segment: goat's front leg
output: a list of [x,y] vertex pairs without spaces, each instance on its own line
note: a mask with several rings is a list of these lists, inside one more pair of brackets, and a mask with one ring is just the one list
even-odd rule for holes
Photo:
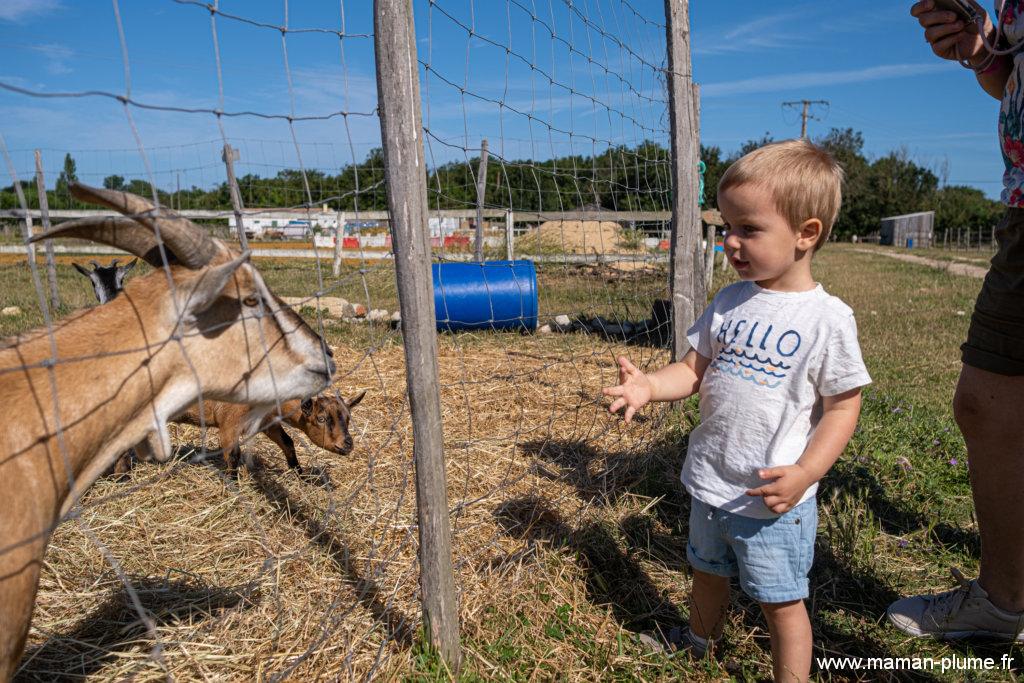
[[[0,681],[7,682],[13,678],[28,635],[45,547],[43,543],[37,541],[26,546],[9,548],[0,557]],[[5,533],[0,543],[6,545],[11,536]]]
[[[230,422],[220,425],[220,448],[224,455],[224,465],[231,476],[238,476],[239,470],[239,465],[242,461],[242,439],[256,433],[257,426],[254,424],[248,425],[241,422]],[[251,470],[256,469],[256,459],[246,457],[246,466]]]
[[231,423],[220,425],[219,430],[219,438],[224,460],[225,467],[228,473],[233,476],[237,476],[237,471],[241,457],[239,425]]
[[297,458],[293,440],[280,424],[275,424],[265,429],[265,434],[284,452],[288,466],[301,475],[302,469]]

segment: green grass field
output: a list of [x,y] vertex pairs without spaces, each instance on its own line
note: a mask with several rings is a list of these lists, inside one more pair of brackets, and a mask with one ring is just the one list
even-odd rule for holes
[[[604,412],[596,390],[614,377],[613,356],[625,352],[649,367],[665,362],[665,350],[593,335],[440,334],[439,340],[450,500],[456,506],[455,553],[464,657],[461,680],[766,680],[771,674],[767,632],[757,606],[734,590],[733,609],[717,659],[705,662],[650,653],[638,643],[636,634],[685,622],[689,574],[685,560],[687,497],[677,480],[687,431],[697,417],[694,399],[675,411],[654,410],[630,429]],[[448,680],[449,674],[418,638],[411,474],[400,334],[389,327],[328,321],[324,328],[330,343],[342,350],[339,384],[372,390],[352,423],[358,452],[345,461],[300,450],[300,458],[325,472],[334,486],[320,489],[286,474],[271,446],[251,444],[269,465],[263,475],[244,475],[234,490],[202,468],[147,465],[134,471],[129,484],[103,480],[94,487],[85,519],[140,584],[163,586],[160,601],[144,603],[158,615],[166,669],[179,678],[253,679],[278,671],[315,644],[318,651],[295,666],[293,679],[381,677],[390,680]],[[828,245],[816,258],[816,277],[856,311],[864,357],[873,378],[854,439],[819,491],[820,525],[809,599],[817,656],[906,657],[1014,657],[1014,669],[983,672],[817,670],[821,680],[1020,680],[1024,671],[1024,648],[993,644],[951,644],[907,638],[885,623],[884,608],[899,595],[948,589],[950,565],[976,575],[979,550],[962,439],[949,407],[959,369],[959,353],[980,281],[853,250],[846,245]],[[152,645],[103,559],[71,524],[54,534],[22,677],[35,680],[84,675],[96,679],[164,679],[165,671],[148,656]],[[663,274],[626,274],[553,266],[540,269],[542,316],[563,312],[640,319],[665,291]],[[323,293],[394,310],[397,295],[389,266],[348,267],[339,281],[323,270]],[[22,306],[23,315],[0,319],[0,335],[40,324],[37,298],[24,264],[0,265],[0,304]],[[310,296],[319,286],[310,261],[258,261],[270,286],[283,296]],[[86,281],[67,265],[60,265],[61,316],[92,301]],[[209,596],[244,593],[212,607]],[[256,598],[238,587],[258,583]]]

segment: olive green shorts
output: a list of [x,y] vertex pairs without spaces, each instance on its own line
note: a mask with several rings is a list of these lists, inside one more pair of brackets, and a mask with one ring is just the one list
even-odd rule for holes
[[1024,208],[1010,208],[995,230],[998,250],[992,261],[976,303],[966,341],[961,347],[963,363],[979,369],[1007,376],[1024,376]]

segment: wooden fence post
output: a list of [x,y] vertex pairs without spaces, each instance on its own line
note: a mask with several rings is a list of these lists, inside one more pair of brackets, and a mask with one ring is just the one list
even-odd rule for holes
[[506,211],[506,259],[510,261],[514,260],[514,212],[510,209]]
[[711,290],[715,263],[715,246],[716,230],[715,226],[709,223],[706,228],[705,235],[707,246],[705,256],[705,267],[704,271],[705,289],[706,293]]
[[672,307],[672,360],[679,361],[689,349],[686,332],[706,303],[703,293],[703,268],[699,267],[700,229],[697,168],[699,159],[695,110],[693,99],[688,0],[665,0],[669,106],[671,130],[672,228],[670,251],[670,287]]
[[339,211],[337,215],[337,226],[335,230],[335,236],[332,271],[334,277],[338,277],[340,274],[342,255],[342,250],[344,235],[345,223],[347,219],[346,212]]
[[413,453],[417,493],[420,575],[424,632],[430,644],[434,646],[455,674],[460,667],[459,625],[450,545],[451,535],[446,488],[435,315],[433,295],[421,105],[415,33],[411,0],[374,0],[374,43],[377,73],[378,102],[388,195],[407,374],[407,392],[413,423]]
[[[45,262],[50,295],[51,311],[55,314],[60,304],[60,299],[57,285],[56,270],[53,239],[48,239],[44,241],[45,247]],[[49,214],[48,201],[47,197],[40,150],[34,150],[35,161],[37,192],[42,224],[44,233],[51,228]]]
[[248,251],[248,245],[244,227],[242,211],[242,202],[234,170],[234,161],[239,158],[239,153],[226,142],[223,149],[222,158],[225,164],[230,195],[236,220],[236,225],[241,247],[243,251]]
[[485,201],[487,168],[488,162],[488,141],[484,138],[481,143],[481,151],[477,177],[477,209],[475,240],[475,259],[478,263],[483,261],[483,209]]

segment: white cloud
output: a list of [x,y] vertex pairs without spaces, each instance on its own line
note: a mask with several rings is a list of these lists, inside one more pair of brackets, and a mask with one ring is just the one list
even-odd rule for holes
[[710,55],[776,49],[789,49],[799,45],[820,44],[827,35],[839,33],[852,34],[877,31],[879,27],[906,18],[909,10],[897,4],[875,9],[859,9],[855,12],[836,12],[834,8],[825,7],[819,4],[803,4],[788,7],[776,13],[744,21],[737,26],[730,24],[726,28],[715,30],[693,29],[694,55]]
[[706,83],[701,85],[701,94],[703,98],[723,97],[750,93],[786,91],[810,87],[838,85],[908,77],[948,70],[948,64],[933,63],[881,65],[862,69],[822,72],[809,72],[782,74],[716,83]]
[[46,58],[46,68],[47,72],[53,75],[61,75],[72,73],[73,69],[67,64],[74,56],[74,52],[66,46],[55,43],[48,43],[32,46],[32,50],[42,53]]
[[772,49],[790,47],[799,42],[807,42],[807,33],[802,30],[787,30],[792,28],[806,25],[807,8],[790,8],[778,13],[743,22],[737,27],[731,27],[722,32],[694,31],[694,54],[719,54],[729,52],[745,52],[762,49]]
[[3,0],[0,4],[0,20],[13,21],[20,21],[51,12],[61,8],[62,6],[59,0]]

